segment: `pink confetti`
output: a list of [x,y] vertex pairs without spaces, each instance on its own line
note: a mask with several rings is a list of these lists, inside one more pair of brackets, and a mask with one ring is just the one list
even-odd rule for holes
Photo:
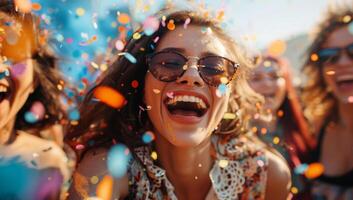
[[80,150],[84,149],[84,145],[80,144],[79,144],[75,146],[76,150]]
[[124,45],[122,41],[121,40],[117,40],[115,44],[115,48],[120,51],[124,49]]
[[190,22],[191,21],[190,18],[187,18],[185,21],[183,26],[185,30],[187,27],[187,26]]
[[30,110],[36,117],[38,119],[43,119],[43,118],[45,114],[45,108],[41,102],[37,101],[35,102],[34,102]]
[[16,77],[23,75],[26,69],[27,65],[24,63],[18,63],[14,65],[10,68],[11,74],[12,74]]
[[69,44],[73,43],[73,38],[68,38],[67,37],[66,42]]
[[172,92],[168,92],[166,93],[167,97],[172,99],[174,97],[174,93]]
[[143,23],[143,27],[145,34],[149,36],[153,34],[159,27],[159,20],[156,18],[151,16],[147,18]]

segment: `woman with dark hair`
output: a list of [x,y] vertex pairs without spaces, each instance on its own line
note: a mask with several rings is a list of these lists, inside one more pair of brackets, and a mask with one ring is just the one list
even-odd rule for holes
[[324,19],[317,27],[312,44],[309,47],[305,63],[303,69],[307,77],[307,81],[304,87],[303,94],[303,98],[305,106],[305,115],[309,120],[313,127],[312,131],[317,135],[318,143],[315,153],[315,161],[321,163],[324,170],[322,174],[314,180],[312,192],[314,199],[341,199],[347,200],[353,198],[353,159],[352,155],[353,137],[353,106],[352,102],[353,92],[353,30],[352,32],[353,4],[352,0],[345,3],[332,5],[328,9]]
[[64,189],[61,185],[69,179],[68,160],[61,147],[54,142],[37,137],[42,130],[48,130],[66,116],[58,101],[61,94],[57,87],[61,80],[55,65],[56,59],[49,50],[39,26],[38,18],[30,13],[22,13],[18,11],[12,1],[0,1],[0,52],[1,56],[0,63],[0,131],[0,199],[59,199],[60,195],[64,198]]
[[[261,140],[273,147],[285,157],[288,162],[291,169],[298,167],[303,163],[308,163],[310,160],[310,152],[315,148],[315,139],[310,133],[302,112],[301,105],[292,81],[292,74],[288,64],[285,59],[270,55],[264,55],[250,75],[249,83],[253,90],[262,95],[265,100],[264,104],[260,107],[260,111],[254,115],[251,123],[252,129],[259,136]],[[294,189],[295,197],[299,199],[303,199],[302,193],[304,189],[303,180],[294,174],[292,181]],[[297,195],[296,189],[300,190]]]
[[[110,67],[102,81],[88,93],[81,108],[81,118],[79,123],[67,137],[76,149],[84,149],[79,154],[80,158],[69,197],[71,199],[83,199],[92,196],[102,197],[102,184],[111,189],[112,199],[266,199],[283,199],[287,198],[290,181],[290,173],[283,160],[266,150],[263,146],[255,144],[245,133],[243,117],[249,107],[257,100],[257,96],[249,87],[245,79],[245,73],[250,66],[241,49],[220,27],[218,23],[196,12],[180,11],[163,15],[158,29],[151,35],[150,31],[142,30],[135,33],[142,36],[137,39],[131,38],[118,58]],[[113,185],[107,186],[107,175],[115,176]],[[123,96],[126,101],[111,102],[119,97]],[[132,155],[132,159],[123,159],[126,154]],[[113,163],[115,156],[121,158],[119,162]],[[125,167],[120,164],[128,160]],[[112,95],[104,98],[109,91]],[[119,155],[119,149],[124,153]]]

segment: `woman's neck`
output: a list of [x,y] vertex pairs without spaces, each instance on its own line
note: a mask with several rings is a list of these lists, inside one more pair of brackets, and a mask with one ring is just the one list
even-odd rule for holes
[[156,149],[158,154],[159,160],[160,165],[164,168],[169,179],[173,185],[175,189],[175,193],[179,199],[204,199],[211,186],[211,182],[209,177],[209,173],[212,167],[213,161],[210,154],[211,148],[211,141],[210,137],[197,146],[191,147],[178,147],[173,145],[166,140],[163,136],[159,135],[156,140]]
[[346,128],[344,129],[353,130],[353,103],[345,103],[339,102],[338,105],[340,124],[344,126]]
[[4,145],[4,144],[8,143],[13,135],[14,131],[13,133],[14,124],[15,120],[10,120],[4,127],[0,128],[0,145]]

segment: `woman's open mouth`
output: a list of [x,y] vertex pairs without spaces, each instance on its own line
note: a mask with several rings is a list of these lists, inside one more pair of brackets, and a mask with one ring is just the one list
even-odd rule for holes
[[3,100],[8,99],[9,99],[11,94],[10,89],[9,87],[5,85],[0,83],[0,104]]
[[169,113],[172,117],[184,118],[186,120],[192,120],[189,122],[196,122],[206,114],[209,108],[208,102],[202,98],[197,96],[191,95],[183,95],[179,94],[181,95],[175,95],[171,98],[167,97],[164,102]]
[[336,83],[339,89],[346,90],[348,90],[353,89],[353,75],[343,75],[336,77]]

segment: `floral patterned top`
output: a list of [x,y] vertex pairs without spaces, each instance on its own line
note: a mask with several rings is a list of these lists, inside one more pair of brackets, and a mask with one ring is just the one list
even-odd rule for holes
[[[213,135],[212,138],[215,162],[209,174],[212,184],[210,191],[205,200],[217,199],[222,200],[261,200],[265,198],[265,193],[267,178],[268,161],[265,156],[263,148],[257,146],[246,137],[234,138],[235,137]],[[149,147],[139,147],[134,150],[138,158],[132,161],[129,172],[130,185],[129,190],[130,196],[126,199],[131,199],[144,200],[148,199],[159,200],[177,200],[173,186],[166,176],[166,171],[155,164],[150,156],[151,150]]]

